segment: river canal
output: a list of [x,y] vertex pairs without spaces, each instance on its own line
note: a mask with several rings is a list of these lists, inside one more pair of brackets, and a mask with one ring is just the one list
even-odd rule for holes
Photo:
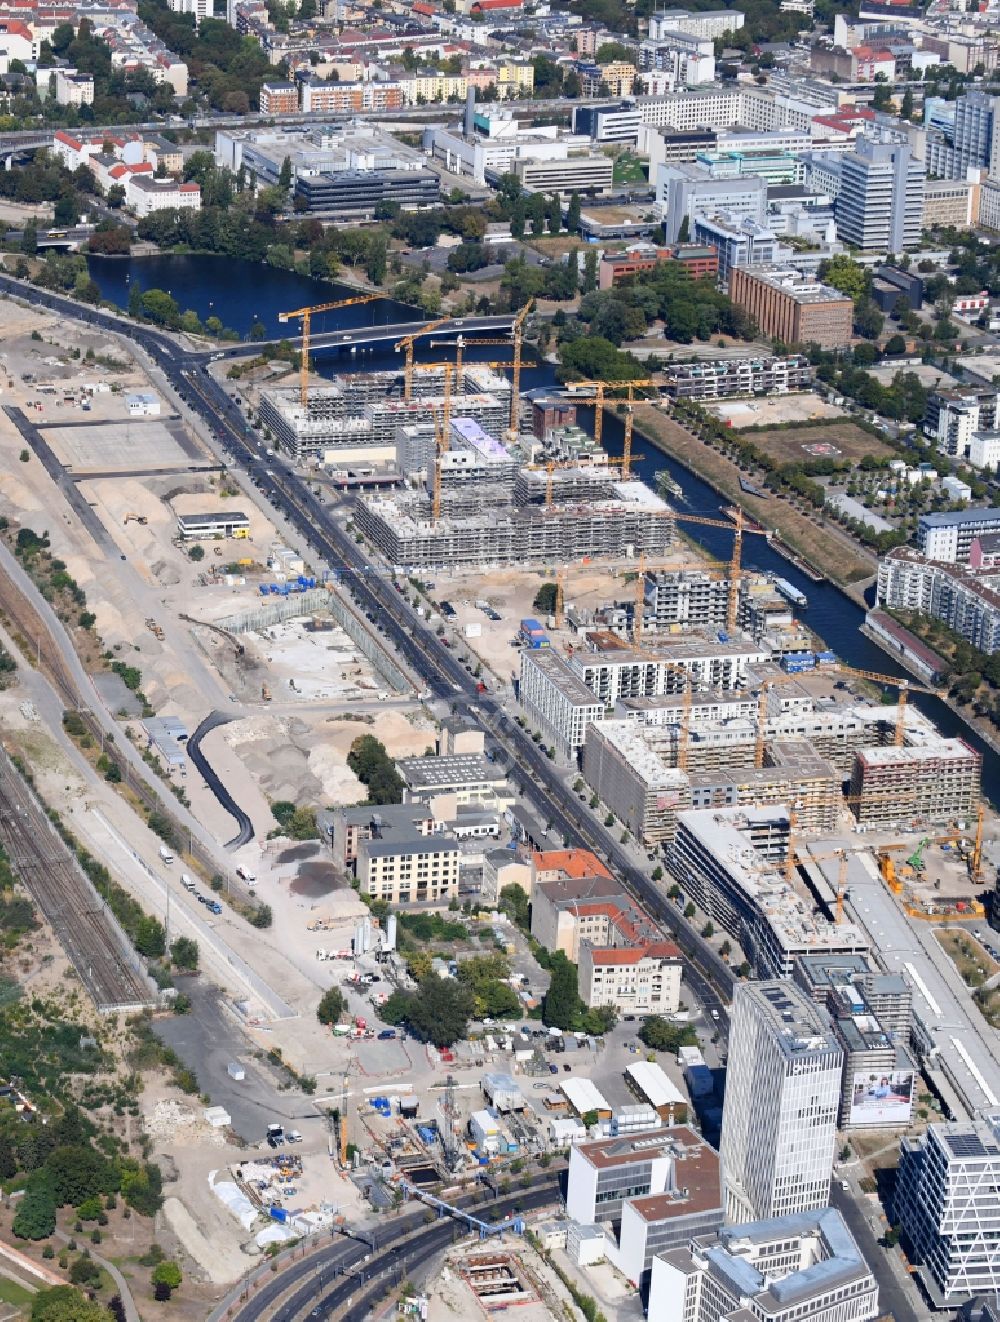
[[[191,307],[203,318],[216,314],[224,324],[246,334],[255,317],[262,321],[271,337],[288,333],[277,321],[278,312],[352,295],[351,289],[268,267],[211,256],[192,255],[114,259],[88,258],[91,274],[107,299],[125,306],[132,281],[170,291],[182,309]],[[847,665],[905,678],[907,672],[859,631],[865,613],[829,581],[814,582],[760,538],[751,536],[744,541],[744,563],[750,567],[779,574],[807,595],[809,604],[802,618]],[[657,474],[665,469],[683,491],[683,510],[720,518],[723,501],[713,489],[680,464],[660,453],[637,434],[635,448],[647,450],[645,457],[633,463],[633,471],[655,489]],[[912,694],[911,700],[932,718],[944,735],[961,737],[981,753],[983,760],[983,792],[995,806],[1000,804],[1000,757],[945,704],[930,695]],[[388,299],[317,316],[313,321],[314,332],[418,319],[418,311]],[[317,372],[329,376],[346,371],[393,369],[400,366],[399,356],[390,349],[374,348],[352,353],[337,349],[313,353]],[[729,560],[733,540],[724,530],[689,523],[683,530],[717,560]],[[613,457],[622,453],[623,424],[610,410],[605,415],[602,443]],[[522,389],[548,388],[556,384],[553,365],[542,362],[522,377]],[[503,347],[468,347],[465,357],[469,362],[507,357]],[[416,360],[430,362],[448,356],[445,349],[434,349],[425,341],[417,347]],[[593,410],[580,408],[579,424],[592,433]]]

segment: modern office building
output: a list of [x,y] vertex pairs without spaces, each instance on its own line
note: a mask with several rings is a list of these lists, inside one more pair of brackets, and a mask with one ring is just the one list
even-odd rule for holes
[[694,1237],[687,1248],[658,1253],[653,1259],[647,1315],[659,1322],[718,1322],[722,1319],[738,1319],[743,1322],[869,1322],[879,1314],[879,1291],[874,1275],[837,1210],[824,1208],[721,1229],[711,1236]]
[[835,203],[838,238],[864,251],[897,254],[920,243],[921,236],[926,169],[908,147],[899,144],[859,139],[853,151],[844,154],[841,164],[841,188]]
[[986,534],[1000,532],[1000,508],[976,508],[970,509],[919,515],[917,530],[917,550],[929,559],[949,563],[968,564],[974,541]]
[[580,1225],[618,1223],[617,1241],[608,1242],[608,1255],[615,1266],[635,1285],[645,1288],[654,1256],[684,1246],[693,1236],[713,1233],[722,1225],[723,1213],[718,1154],[687,1126],[673,1126],[640,1134],[576,1144],[571,1148],[567,1187],[567,1214]]
[[993,1112],[977,1120],[929,1125],[924,1135],[903,1138],[892,1207],[907,1240],[922,1283],[936,1308],[953,1309],[980,1295],[1000,1294],[1000,1113]]
[[737,216],[727,213],[708,215],[697,213],[694,222],[694,238],[696,243],[716,248],[718,255],[718,279],[723,288],[727,288],[732,270],[738,266],[770,265],[777,262],[783,250],[775,234],[765,225],[748,216]]
[[755,175],[716,179],[706,170],[692,164],[681,163],[660,165],[656,173],[657,207],[665,226],[665,237],[668,244],[677,242],[683,222],[687,219],[689,234],[693,234],[696,216],[726,213],[739,218],[747,218],[761,225],[765,222],[767,202],[767,181]]
[[778,338],[790,345],[815,343],[822,348],[842,348],[851,343],[854,307],[852,300],[833,288],[788,267],[762,266],[750,268],[736,267],[731,274],[728,291],[732,301],[756,321],[760,333],[769,338]]
[[835,1037],[829,1015],[791,982],[737,983],[732,1006],[727,1082],[720,1155],[723,1170],[727,1220],[738,1223],[758,1221],[828,1208],[842,1079],[843,1052]]

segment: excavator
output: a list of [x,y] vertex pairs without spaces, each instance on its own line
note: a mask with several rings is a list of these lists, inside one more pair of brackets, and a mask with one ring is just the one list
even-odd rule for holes
[[906,863],[916,872],[922,872],[925,867],[923,859],[923,854],[924,850],[931,842],[930,837],[923,837],[914,852],[906,859]]

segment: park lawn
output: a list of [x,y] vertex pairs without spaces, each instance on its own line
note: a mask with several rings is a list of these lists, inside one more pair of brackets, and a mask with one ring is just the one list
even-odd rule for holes
[[11,1278],[0,1275],[0,1302],[6,1303],[19,1308],[29,1308],[33,1297],[33,1292]]

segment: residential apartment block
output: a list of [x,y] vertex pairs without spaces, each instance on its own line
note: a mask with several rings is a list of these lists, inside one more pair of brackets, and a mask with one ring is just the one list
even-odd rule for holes
[[852,300],[829,286],[789,268],[768,266],[752,268],[735,268],[731,273],[729,293],[732,301],[755,321],[762,336],[778,338],[790,345],[816,343],[822,348],[843,348],[851,342],[854,309]]
[[461,851],[458,844],[452,840],[430,837],[426,839],[396,840],[363,839],[358,845],[357,876],[361,893],[394,904],[416,902],[445,903],[458,896]]
[[860,826],[891,825],[913,817],[942,826],[955,819],[970,820],[975,818],[980,796],[981,755],[960,738],[938,738],[902,747],[893,746],[862,749],[857,752],[850,785],[851,806]]
[[620,1013],[675,1015],[680,1007],[682,968],[681,952],[673,942],[661,941],[627,947],[603,946],[585,940],[580,947],[578,974],[579,994],[588,1008],[615,1007]]
[[[878,602],[892,609],[915,612],[940,620],[979,650],[989,654],[1000,650],[1000,570],[993,566],[981,568],[929,560],[910,548],[897,548],[880,561],[878,575]],[[997,534],[985,534],[974,546],[995,541]]]
[[835,1037],[829,1015],[791,982],[738,983],[732,1003],[730,1049],[720,1155],[724,1176],[727,1219],[740,1224],[828,1208],[829,1203],[844,1055]]
[[810,389],[814,376],[814,369],[805,355],[795,354],[787,356],[720,360],[716,361],[668,364],[665,368],[665,392],[673,398],[701,401],[742,397],[782,395]]
[[678,814],[675,836],[666,853],[670,874],[710,920],[739,943],[758,978],[790,978],[798,958],[811,953],[865,955],[869,944],[860,931],[850,923],[833,923],[816,913],[812,898],[799,893],[785,875],[784,866],[788,851],[789,819],[787,806],[749,806],[720,809],[692,809]]
[[916,544],[918,551],[930,560],[968,565],[973,543],[984,535],[1000,532],[1000,508],[974,508],[962,510],[921,514],[918,519]]

